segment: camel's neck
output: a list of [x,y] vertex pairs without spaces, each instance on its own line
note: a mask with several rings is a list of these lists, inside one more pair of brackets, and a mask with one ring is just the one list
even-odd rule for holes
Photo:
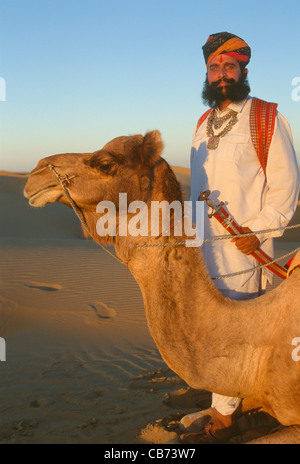
[[[199,349],[204,332],[204,344],[208,343],[206,339],[208,331],[212,335],[218,317],[217,312],[221,310],[224,300],[209,278],[204,265],[201,252],[198,248],[187,248],[183,246],[175,246],[147,248],[137,248],[133,246],[124,246],[127,240],[119,238],[116,247],[117,252],[120,257],[127,260],[129,268],[140,287],[144,301],[146,316],[151,334],[157,345],[159,350],[167,364],[192,386],[195,374],[195,370],[200,372],[198,382],[202,378],[207,388],[209,386],[203,376],[205,370],[203,365],[210,361],[205,352],[208,347],[202,346],[203,358]],[[195,368],[195,356],[197,351],[197,364]],[[218,346],[222,340],[220,336],[217,342]],[[210,343],[214,344],[216,342],[211,338]],[[210,377],[209,382],[214,381]]]
[[[256,371],[244,378],[242,374],[245,358],[260,360],[264,356],[269,354],[253,351],[251,340],[247,338],[249,319],[244,310],[243,318],[238,318],[234,312],[238,310],[235,302],[225,299],[216,289],[207,274],[201,251],[197,248],[188,248],[184,246],[143,247],[139,245],[155,244],[176,241],[178,237],[161,238],[135,237],[131,234],[123,236],[118,234],[113,240],[117,254],[129,268],[140,287],[144,299],[145,309],[150,331],[162,356],[171,369],[179,375],[193,388],[201,388],[230,396],[246,395],[254,382],[254,377],[259,375]],[[90,230],[96,241],[100,241],[96,228],[97,215],[92,213],[85,215]],[[231,374],[225,380],[219,377],[219,370],[225,367],[225,371]],[[159,198],[160,202],[165,198]]]

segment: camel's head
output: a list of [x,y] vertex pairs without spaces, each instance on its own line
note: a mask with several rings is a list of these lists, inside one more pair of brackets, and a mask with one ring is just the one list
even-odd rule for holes
[[92,153],[82,154],[63,154],[51,156],[40,160],[37,166],[31,173],[25,187],[24,194],[32,206],[41,207],[57,201],[70,205],[55,174],[48,166],[53,165],[57,173],[62,176],[68,176],[64,182],[72,198],[78,207],[86,211],[95,211],[96,205],[101,201],[110,200],[118,207],[119,193],[127,193],[128,202],[139,200],[147,201],[152,188],[156,170],[159,165],[169,169],[167,164],[160,156],[163,149],[163,145],[159,131],[151,131],[144,136],[138,135],[119,137],[109,142],[100,150]]

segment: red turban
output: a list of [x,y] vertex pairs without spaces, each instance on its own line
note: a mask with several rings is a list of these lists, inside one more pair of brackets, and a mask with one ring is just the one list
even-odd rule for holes
[[206,64],[208,67],[209,62],[215,57],[222,54],[228,55],[234,58],[238,61],[245,66],[249,63],[251,55],[251,50],[248,44],[244,40],[237,36],[233,34],[226,32],[219,33],[210,35],[206,43],[202,48]]

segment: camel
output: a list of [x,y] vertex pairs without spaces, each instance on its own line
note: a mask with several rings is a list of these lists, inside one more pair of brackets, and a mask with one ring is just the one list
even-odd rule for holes
[[[62,178],[73,200],[85,221],[90,234],[96,242],[114,245],[116,254],[128,267],[141,288],[149,330],[163,359],[169,367],[192,388],[243,398],[243,403],[251,408],[259,408],[274,418],[284,427],[275,433],[261,438],[259,443],[300,443],[300,364],[293,356],[296,341],[300,336],[300,268],[296,266],[290,276],[275,289],[254,300],[234,301],[222,296],[208,275],[200,247],[188,247],[180,245],[144,247],[139,245],[174,243],[187,237],[160,234],[156,237],[121,235],[117,227],[115,236],[100,237],[97,232],[97,203],[106,200],[114,203],[118,215],[119,192],[126,192],[129,203],[138,199],[148,204],[153,201],[183,201],[182,190],[171,168],[162,157],[163,144],[159,130],[145,134],[119,137],[109,142],[101,149],[92,153],[55,155],[41,159],[28,178],[24,193],[31,206],[42,207],[55,201],[70,205],[54,173],[48,166],[53,165]],[[300,254],[295,261],[299,263]]]

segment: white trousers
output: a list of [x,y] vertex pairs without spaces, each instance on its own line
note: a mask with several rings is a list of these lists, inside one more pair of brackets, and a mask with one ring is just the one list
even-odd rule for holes
[[[218,394],[213,393],[212,398],[212,408],[215,408],[220,414],[225,415],[232,415],[236,410],[239,406],[242,400],[241,398],[223,396]],[[241,300],[252,299],[257,297],[264,292],[248,293],[244,293],[231,290],[220,290],[222,294],[226,297],[236,300]]]

